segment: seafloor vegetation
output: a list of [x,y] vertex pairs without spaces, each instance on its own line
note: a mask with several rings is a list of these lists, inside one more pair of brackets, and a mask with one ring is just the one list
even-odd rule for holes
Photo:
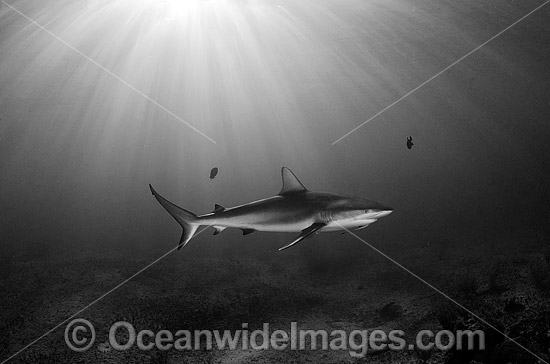
[[[195,247],[172,254],[77,316],[92,321],[97,329],[96,345],[84,353],[74,353],[67,348],[63,339],[64,325],[12,360],[16,363],[310,363],[368,362],[373,363],[537,363],[536,358],[389,261],[364,247],[351,244],[315,244],[311,242],[285,255],[269,251],[248,255],[250,246],[238,246],[229,253]],[[494,245],[482,248],[454,248],[435,241],[427,245],[396,253],[392,257],[543,359],[550,361],[550,251],[544,250],[543,242],[519,245],[502,255],[503,247]],[[2,262],[0,274],[0,360],[6,358],[137,271],[162,254],[143,253],[148,259],[129,258],[119,254],[80,254],[78,258],[67,259],[74,254],[23,249]],[[250,330],[261,328],[262,322],[269,322],[272,329],[280,328],[289,330],[290,322],[297,321],[300,328],[323,329],[400,329],[406,331],[409,342],[420,329],[485,329],[487,350],[475,351],[422,352],[418,350],[369,352],[366,358],[351,358],[346,351],[203,350],[195,351],[141,351],[136,348],[123,352],[114,351],[106,344],[109,326],[120,320],[131,322],[137,330],[220,329],[239,330],[243,322],[249,323]],[[350,254],[350,249],[365,249],[358,254]],[[132,256],[137,257],[141,251],[135,251]]]

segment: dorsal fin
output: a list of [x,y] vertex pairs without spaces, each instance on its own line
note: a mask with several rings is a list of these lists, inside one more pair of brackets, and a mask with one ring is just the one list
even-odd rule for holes
[[281,190],[278,195],[280,195],[297,192],[305,191],[307,190],[304,186],[290,169],[286,167],[282,167],[282,181],[283,185]]
[[223,211],[226,209],[222,206],[217,204],[215,204],[215,209],[211,212],[214,213]]

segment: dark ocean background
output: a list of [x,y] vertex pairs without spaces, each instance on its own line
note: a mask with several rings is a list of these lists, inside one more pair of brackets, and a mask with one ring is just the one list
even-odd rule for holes
[[[543,3],[539,1],[319,0],[191,0],[39,1],[18,0],[0,3],[0,233],[2,337],[1,361],[174,247],[180,238],[180,228],[149,193],[149,183],[172,202],[201,215],[214,209],[214,203],[229,207],[274,195],[281,189],[281,166],[288,166],[309,189],[359,196],[392,206],[395,212],[357,234],[510,335],[516,335],[512,322],[528,326],[518,335],[530,349],[548,361],[548,345],[536,340],[549,327],[529,327],[550,318],[548,299],[550,196],[550,6],[545,6],[334,145],[335,141]],[[352,327],[442,328],[436,314],[446,299],[349,234],[323,233],[281,253],[276,250],[295,238],[295,234],[255,233],[244,237],[239,230],[228,229],[216,237],[208,230],[78,316],[97,322],[105,336],[109,326],[132,309],[135,325],[207,329],[238,327],[243,322],[303,323],[317,328]],[[62,327],[12,361],[154,362],[154,354],[132,351],[122,359],[73,353],[64,345]],[[253,360],[264,362],[333,362],[352,359],[345,353],[254,353]],[[192,353],[203,360],[253,362],[249,354],[214,352]],[[416,353],[385,353],[368,360],[414,362]],[[380,317],[380,309],[392,303],[402,309],[397,317]],[[494,348],[479,361],[498,364],[498,350]],[[524,307],[502,318],[511,299]],[[503,292],[491,292],[492,273],[497,275]],[[433,362],[450,362],[452,353],[432,357]],[[512,345],[524,363],[533,358]],[[169,353],[160,359],[176,362],[178,353]],[[216,179],[208,179],[212,167],[220,168]],[[414,148],[406,149],[406,137],[413,136]]]

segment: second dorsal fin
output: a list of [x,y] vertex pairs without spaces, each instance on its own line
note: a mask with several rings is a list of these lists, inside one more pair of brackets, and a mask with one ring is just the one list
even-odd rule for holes
[[215,207],[213,211],[212,212],[214,213],[223,211],[226,209],[223,206],[216,204],[215,203]]
[[287,167],[282,167],[282,181],[283,185],[281,190],[278,195],[281,195],[291,193],[306,191],[307,190],[304,186],[298,179],[294,173]]

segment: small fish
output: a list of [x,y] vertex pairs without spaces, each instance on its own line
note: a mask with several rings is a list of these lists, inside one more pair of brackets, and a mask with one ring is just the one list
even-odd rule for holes
[[212,169],[210,173],[210,179],[214,179],[217,175],[218,173],[218,169],[219,168],[216,167],[212,168]]
[[412,141],[412,136],[409,136],[407,139],[407,147],[408,149],[412,149],[412,147],[414,144]]

